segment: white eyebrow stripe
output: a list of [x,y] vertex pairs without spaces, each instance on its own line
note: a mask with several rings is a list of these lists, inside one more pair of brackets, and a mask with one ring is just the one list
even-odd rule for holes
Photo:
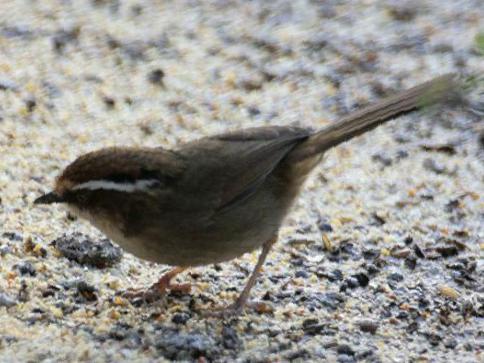
[[160,184],[160,181],[156,179],[146,179],[142,180],[138,180],[134,182],[116,182],[105,180],[95,180],[79,184],[73,187],[72,190],[97,190],[101,189],[106,190],[111,190],[124,192],[145,191],[151,187],[155,185]]

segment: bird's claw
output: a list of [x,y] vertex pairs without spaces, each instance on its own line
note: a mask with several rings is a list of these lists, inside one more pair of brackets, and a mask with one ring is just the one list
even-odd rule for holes
[[171,284],[161,285],[157,283],[146,289],[129,289],[120,294],[131,302],[139,305],[141,303],[152,303],[159,300],[166,295],[167,291],[175,292],[183,294],[189,293],[191,289],[191,285],[189,283],[181,284]]
[[239,304],[237,302],[225,307],[216,307],[210,310],[206,310],[201,313],[203,317],[209,317],[223,319],[227,319],[236,317],[240,315],[243,311],[243,305]]

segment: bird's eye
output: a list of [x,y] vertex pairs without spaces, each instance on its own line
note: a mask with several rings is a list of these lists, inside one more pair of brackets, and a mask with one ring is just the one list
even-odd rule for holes
[[85,203],[87,201],[88,197],[88,192],[84,191],[81,191],[77,193],[77,199],[79,203]]

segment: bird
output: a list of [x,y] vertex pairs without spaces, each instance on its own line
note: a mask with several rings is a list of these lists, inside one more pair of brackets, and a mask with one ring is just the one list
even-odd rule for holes
[[74,214],[86,220],[125,250],[141,259],[173,267],[147,290],[137,290],[147,296],[161,296],[168,290],[189,291],[189,284],[173,284],[172,278],[189,268],[228,261],[260,248],[259,258],[243,290],[233,303],[220,309],[220,315],[229,316],[240,314],[248,303],[250,292],[271,249],[277,240],[280,227],[300,193],[306,180],[327,151],[390,120],[432,104],[450,102],[459,97],[457,74],[445,74],[384,99],[352,113],[314,132],[306,128],[291,126],[266,126],[236,130],[183,143],[172,149],[140,147],[108,147],[82,155],[72,162],[57,176],[53,190],[35,199],[34,204],[63,203]]

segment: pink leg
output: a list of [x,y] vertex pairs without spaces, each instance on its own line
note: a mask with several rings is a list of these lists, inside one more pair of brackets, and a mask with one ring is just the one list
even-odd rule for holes
[[260,273],[260,271],[270,250],[273,245],[277,240],[277,236],[268,241],[263,245],[261,253],[255,266],[243,290],[235,302],[227,307],[219,309],[218,311],[205,312],[204,315],[208,316],[223,317],[228,317],[240,314],[243,310],[247,302],[252,288],[255,284]]

